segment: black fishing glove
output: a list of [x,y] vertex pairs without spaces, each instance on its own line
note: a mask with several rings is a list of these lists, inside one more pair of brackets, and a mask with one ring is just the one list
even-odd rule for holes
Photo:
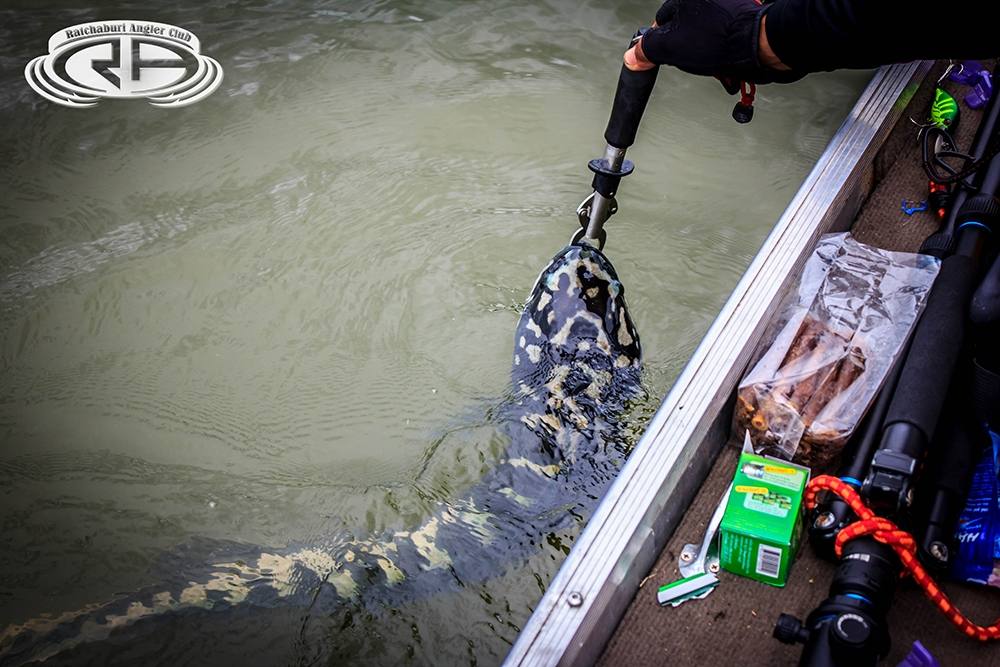
[[722,79],[757,83],[788,82],[800,79],[804,74],[773,69],[760,64],[758,56],[761,19],[767,8],[752,0],[667,0],[656,14],[656,28],[644,34],[641,44],[642,53],[651,63],[671,65],[692,74],[716,76]]

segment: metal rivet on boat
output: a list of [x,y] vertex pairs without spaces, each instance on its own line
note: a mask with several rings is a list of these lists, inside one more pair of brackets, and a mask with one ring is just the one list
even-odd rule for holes
[[931,556],[937,560],[943,562],[947,562],[949,559],[949,551],[947,545],[939,541],[934,541],[929,546],[928,550]]
[[826,529],[832,527],[837,519],[832,512],[824,512],[819,514],[814,521],[814,526],[818,529]]
[[580,607],[583,603],[584,599],[582,595],[578,592],[573,591],[569,594],[567,598],[567,603],[572,607]]
[[720,568],[720,566],[718,562],[714,562],[709,565],[709,571],[713,573],[718,573]]
[[689,562],[692,560],[693,556],[690,552],[686,551],[683,551],[680,556],[680,559],[685,562]]

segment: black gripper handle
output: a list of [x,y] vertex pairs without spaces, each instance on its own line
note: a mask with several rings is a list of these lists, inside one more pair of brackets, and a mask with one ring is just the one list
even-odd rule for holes
[[[622,65],[610,118],[604,135],[608,144],[620,149],[627,149],[633,144],[641,119],[657,77],[659,66],[643,71],[633,71]],[[649,28],[644,28],[637,31],[630,45],[631,46]]]

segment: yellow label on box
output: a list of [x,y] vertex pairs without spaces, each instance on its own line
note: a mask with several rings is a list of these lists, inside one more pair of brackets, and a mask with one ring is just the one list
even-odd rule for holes
[[735,487],[735,492],[743,494],[766,494],[770,491],[767,487],[757,486],[752,486],[740,485]]

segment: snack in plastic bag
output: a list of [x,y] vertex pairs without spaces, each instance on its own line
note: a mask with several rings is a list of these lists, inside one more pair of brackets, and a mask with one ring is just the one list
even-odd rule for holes
[[824,235],[805,267],[798,287],[785,299],[766,345],[758,350],[756,363],[739,386],[734,420],[736,432],[750,431],[756,452],[792,460],[818,471],[828,466],[839,454],[871,404],[902,347],[923,306],[940,264],[930,256],[881,250],[857,242],[847,233]]

